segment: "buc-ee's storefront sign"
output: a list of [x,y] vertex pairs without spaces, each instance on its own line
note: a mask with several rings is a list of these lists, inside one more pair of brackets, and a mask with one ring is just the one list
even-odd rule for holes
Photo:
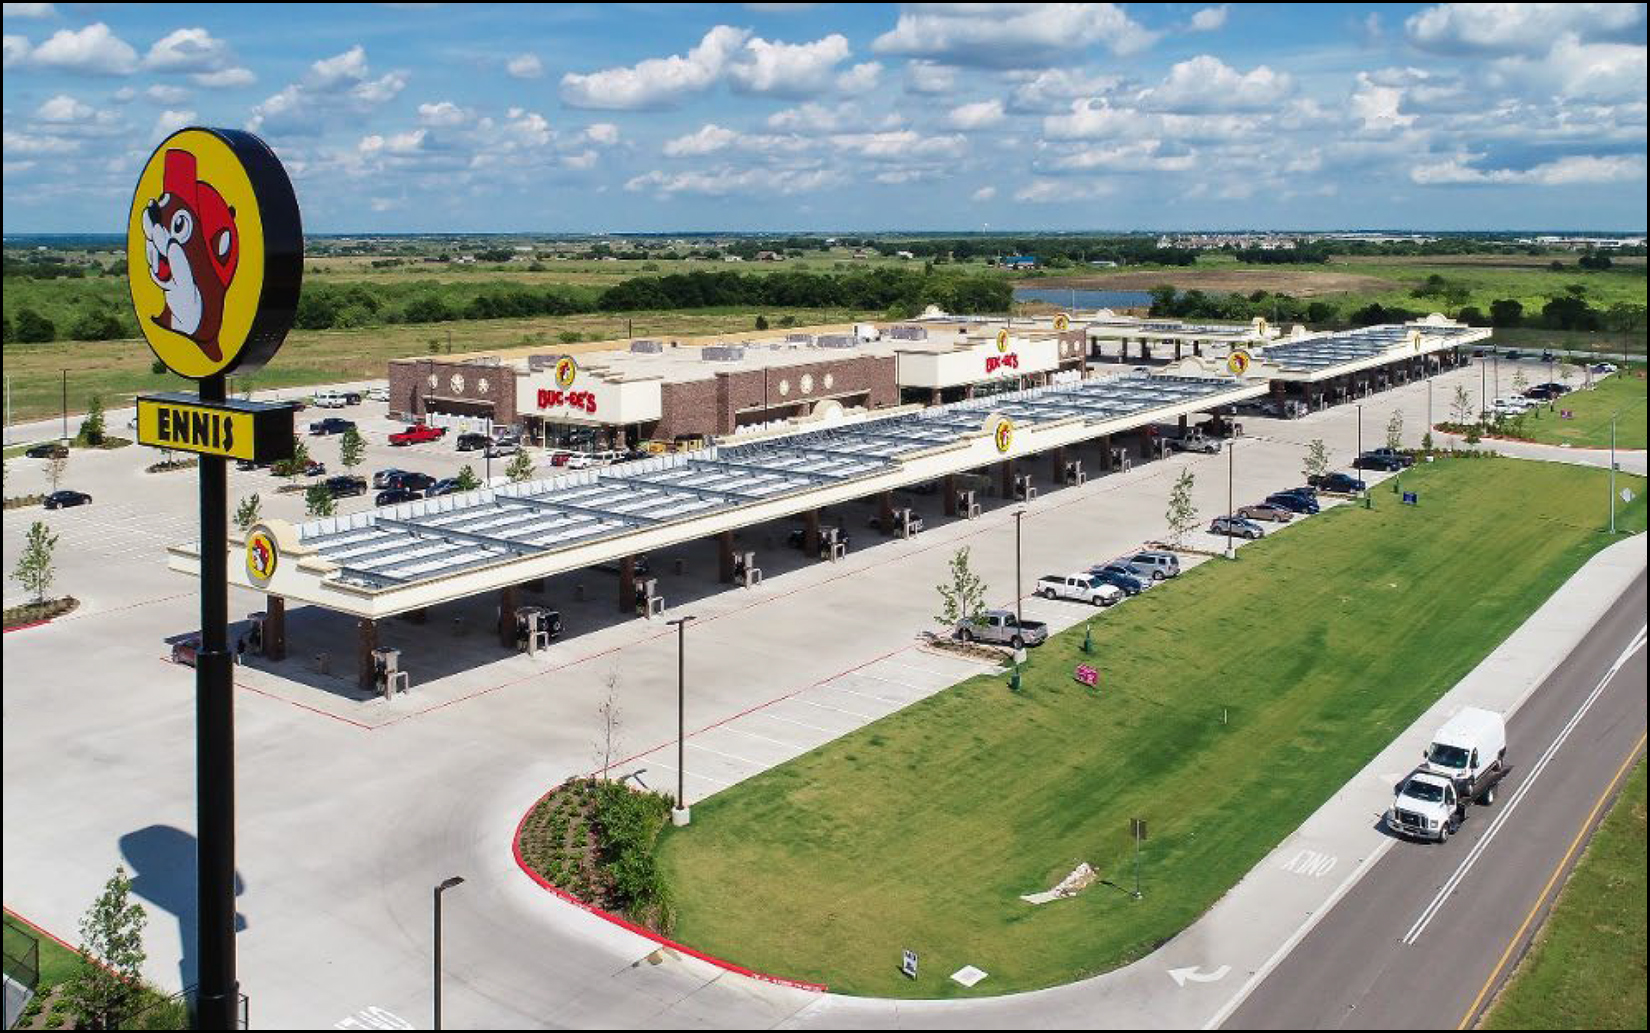
[[1019,354],[1010,352],[1002,355],[987,355],[985,361],[985,370],[987,374],[997,373],[1001,370],[1019,370]]
[[279,348],[292,324],[301,287],[303,235],[294,191],[282,165],[260,138],[240,130],[189,128],[174,133],[159,145],[142,171],[130,207],[127,240],[128,278],[132,303],[147,342],[158,359],[177,375],[199,380],[234,371],[251,372],[265,364]]
[[294,409],[290,404],[275,404],[233,400],[204,404],[195,396],[181,393],[137,397],[138,439],[143,444],[165,449],[268,463],[292,456]]
[[537,407],[542,411],[554,411],[560,409],[573,409],[592,415],[596,414],[598,407],[596,395],[589,391],[567,391],[560,389],[548,389],[542,388],[537,390]]

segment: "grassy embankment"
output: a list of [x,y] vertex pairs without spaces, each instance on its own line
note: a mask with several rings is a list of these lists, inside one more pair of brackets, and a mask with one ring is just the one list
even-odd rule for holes
[[1646,768],[1642,759],[1577,865],[1528,954],[1481,1023],[1486,1029],[1644,1029],[1646,1025]]
[[[1616,447],[1623,449],[1645,449],[1647,432],[1646,408],[1647,388],[1643,366],[1633,366],[1604,379],[1591,388],[1574,390],[1558,399],[1550,411],[1543,409],[1538,416],[1532,413],[1524,418],[1519,436],[1537,442],[1583,448],[1610,448],[1612,415],[1616,415]],[[1562,411],[1572,412],[1572,419],[1561,418]]]
[[[1212,562],[1095,620],[1096,656],[1082,655],[1080,627],[1034,651],[1023,693],[1011,695],[1000,675],[975,678],[696,804],[692,827],[666,830],[659,853],[678,908],[677,936],[684,942],[760,970],[821,982],[847,993],[916,997],[998,994],[1067,982],[1131,962],[1191,923],[1521,622],[1605,541],[1604,471],[1507,460],[1455,460],[1405,474],[1424,505],[1337,509],[1251,546],[1236,564]],[[1108,879],[1074,899],[1033,908],[1017,897],[1052,886],[1083,860]],[[1147,819],[1143,901],[1132,900],[1130,818]],[[1644,529],[1643,478],[1622,478],[1640,496],[1624,510],[1623,527]],[[966,963],[991,973],[972,991],[947,978]],[[1101,669],[1099,692],[1087,691],[1071,678],[1079,661]],[[897,970],[902,948],[922,955],[921,980],[907,981]]]

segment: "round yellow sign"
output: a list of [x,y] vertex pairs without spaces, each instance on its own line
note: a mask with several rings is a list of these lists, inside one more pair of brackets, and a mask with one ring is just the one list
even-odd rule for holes
[[998,423],[994,433],[995,444],[999,453],[1007,453],[1012,446],[1013,432],[1013,424],[1009,419],[1005,418]]
[[253,529],[246,538],[246,568],[249,579],[258,587],[266,587],[275,574],[279,559],[279,552],[274,536],[267,528],[261,526]]
[[563,356],[557,361],[554,372],[555,381],[561,388],[570,388],[575,381],[577,373],[577,366],[575,360],[570,356]]
[[278,349],[293,322],[301,284],[303,240],[300,216],[290,181],[277,158],[259,138],[239,130],[188,128],[174,133],[158,146],[141,173],[129,212],[127,251],[129,289],[139,324],[153,353],[175,374],[200,380],[236,370],[249,372],[262,366]]
[[1054,316],[1053,327],[1056,331],[1065,331],[1069,328],[1070,318],[1068,314],[1061,313]]
[[1243,376],[1247,371],[1251,363],[1251,358],[1248,352],[1243,350],[1235,350],[1229,355],[1227,365],[1229,371],[1236,376]]
[[1009,332],[1005,329],[1000,330],[996,338],[996,345],[999,352],[1008,352],[1010,340]]

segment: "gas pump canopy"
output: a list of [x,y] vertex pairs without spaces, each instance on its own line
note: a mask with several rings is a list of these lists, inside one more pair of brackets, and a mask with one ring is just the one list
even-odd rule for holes
[[[363,617],[386,617],[867,496],[1229,405],[1265,394],[1267,382],[1218,376],[1167,376],[1136,373],[1016,392],[828,426],[824,429],[681,453],[311,521],[298,526],[269,520],[257,528],[257,564],[237,561],[249,543],[231,537],[232,583]],[[171,569],[198,577],[200,561],[197,543],[170,548]]]

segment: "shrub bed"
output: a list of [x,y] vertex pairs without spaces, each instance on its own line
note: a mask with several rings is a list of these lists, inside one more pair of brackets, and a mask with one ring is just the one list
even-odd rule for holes
[[571,779],[540,800],[522,824],[519,841],[521,856],[528,866],[552,885],[595,907],[614,913],[662,934],[669,934],[674,924],[674,908],[653,851],[671,808],[671,799],[664,794],[632,790],[625,784],[592,778]]
[[37,493],[28,495],[4,498],[4,508],[8,510],[18,508],[41,505],[44,499],[44,495]]
[[4,609],[3,626],[8,629],[16,626],[32,624],[50,620],[72,611],[78,607],[78,600],[70,596],[46,601],[42,603],[29,603]]
[[146,467],[146,472],[153,473],[160,473],[194,468],[198,466],[198,460],[193,458],[187,459],[167,460],[155,463]]

